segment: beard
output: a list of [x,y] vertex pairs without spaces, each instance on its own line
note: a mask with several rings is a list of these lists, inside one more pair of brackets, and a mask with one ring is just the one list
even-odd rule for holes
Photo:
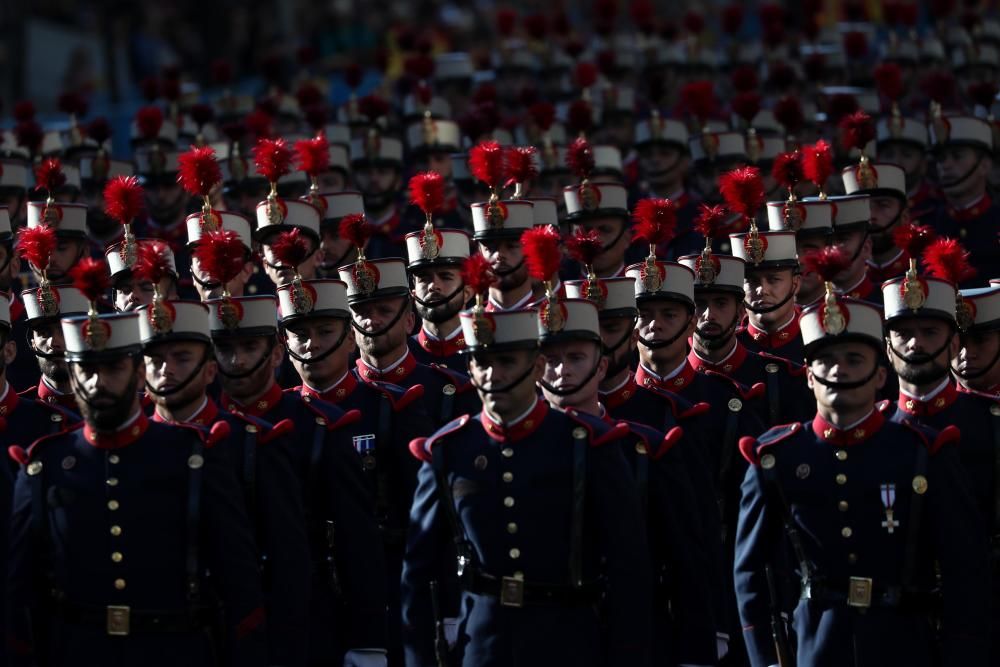
[[393,203],[394,191],[387,191],[385,192],[367,192],[363,193],[363,201],[366,209],[374,211],[380,211],[386,209]]
[[439,300],[422,304],[415,301],[415,308],[418,314],[422,319],[435,324],[440,324],[448,321],[456,316],[462,308],[462,303],[456,301],[457,297],[454,297],[450,300]]
[[368,355],[372,357],[379,357],[386,354],[400,345],[400,335],[395,331],[389,331],[377,336],[368,336],[361,334],[357,335],[359,339],[358,343],[360,348]]
[[138,378],[134,375],[125,390],[120,396],[102,389],[84,399],[77,393],[76,398],[82,414],[86,422],[97,431],[105,432],[114,431],[129,417],[133,406],[133,399],[137,390]]
[[896,370],[899,377],[903,380],[915,385],[925,385],[942,379],[949,373],[949,367],[945,364],[940,364],[932,360],[925,361],[922,359],[919,361],[909,361],[900,365]]
[[888,252],[895,244],[890,230],[885,232],[872,233],[872,248],[873,254],[879,255]]
[[513,270],[508,270],[505,272],[497,272],[498,281],[496,286],[503,292],[509,291],[521,287],[526,281],[528,277],[527,270],[522,261],[522,265]]
[[631,351],[628,345],[622,345],[611,354],[607,356],[608,362],[608,366],[605,375],[606,378],[612,378],[631,366]]
[[38,357],[38,363],[41,374],[55,384],[63,384],[69,381],[70,377],[67,365],[65,361],[61,359],[47,359]]

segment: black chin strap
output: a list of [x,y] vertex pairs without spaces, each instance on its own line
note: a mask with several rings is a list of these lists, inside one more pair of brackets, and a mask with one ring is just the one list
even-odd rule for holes
[[789,302],[794,296],[794,290],[789,290],[789,294],[778,303],[772,306],[758,308],[745,301],[743,304],[746,309],[756,314],[766,314],[779,309]]
[[648,349],[653,350],[661,349],[670,345],[677,341],[681,336],[685,334],[693,318],[693,313],[688,319],[684,326],[673,336],[665,340],[650,341],[639,335],[638,342]]
[[198,278],[192,270],[191,275],[193,281],[207,291],[211,290],[222,285],[219,281],[204,281]]
[[25,332],[25,339],[28,346],[36,357],[48,360],[60,360],[64,359],[64,352],[51,352],[47,353],[40,350],[34,345],[31,336],[31,331],[30,329]]
[[603,246],[601,253],[606,252],[616,245],[622,237],[626,231],[628,227],[627,221],[623,220],[622,221],[621,229],[614,239],[607,244]]
[[832,381],[822,377],[813,372],[813,378],[822,385],[830,389],[839,390],[851,390],[859,388],[866,385],[874,378],[878,371],[879,367],[878,362],[875,362],[872,369],[867,376],[860,380],[845,382]]
[[485,388],[480,385],[476,384],[473,378],[470,366],[471,359],[466,359],[466,365],[470,381],[477,391],[487,394],[505,393],[517,386],[531,375],[534,369],[534,364],[529,364],[525,371],[519,375],[516,379],[503,386],[489,389]]
[[900,220],[907,205],[902,204],[898,213],[883,227],[877,227],[869,224],[869,231],[873,234],[888,234],[890,229],[892,229]]
[[494,271],[498,278],[502,278],[506,276],[514,273],[520,269],[524,265],[525,259],[522,257],[521,261],[513,267],[504,272]]
[[171,389],[162,391],[156,389],[147,381],[145,381],[145,387],[148,392],[158,397],[167,397],[176,394],[188,386],[200,372],[209,359],[209,356],[206,350],[201,360],[195,368],[184,381]]
[[937,186],[942,189],[951,188],[960,184],[969,178],[979,167],[985,156],[981,151],[978,158],[972,167],[968,170],[960,177],[948,182],[942,182],[937,179],[937,171],[935,168],[935,181],[937,181]]
[[539,383],[545,390],[557,396],[563,397],[571,395],[585,386],[597,373],[601,359],[599,354],[590,372],[575,386],[564,388],[556,388],[544,380],[540,380]]
[[362,327],[352,318],[351,323],[352,327],[362,335],[371,338],[377,337],[384,334],[392,328],[400,319],[409,307],[409,300],[404,300],[397,313],[390,321],[390,322],[377,331],[370,332]]
[[863,235],[855,251],[852,255],[849,261],[851,265],[856,261],[859,256],[870,233],[869,229],[866,227]]
[[[439,299],[440,303],[449,303],[451,300],[465,289],[465,285],[463,281],[454,291],[442,299]],[[429,305],[430,302],[421,299],[414,294],[413,297],[418,304],[426,308],[433,308],[436,306]]]
[[293,359],[303,364],[307,365],[317,363],[325,359],[339,349],[346,337],[348,330],[346,322],[338,339],[330,348],[318,355],[313,357],[304,357],[292,351],[287,343],[287,336],[286,329],[282,326],[283,346],[288,355]]
[[239,373],[232,373],[225,371],[221,362],[219,365],[219,373],[229,379],[242,379],[248,377],[260,369],[269,357],[274,348],[276,341],[273,336],[269,340],[267,349],[253,367],[246,371]]
[[602,354],[606,356],[612,356],[631,336],[638,318],[633,316],[632,321],[633,325],[624,333],[614,345],[610,346],[605,345],[602,340],[601,346]]
[[651,180],[668,173],[676,168],[680,163],[683,158],[683,154],[679,154],[677,158],[668,166],[660,170],[648,174],[649,178],[646,180]]
[[1000,345],[998,348],[989,364],[988,364],[980,371],[973,373],[959,371],[953,367],[951,369],[954,374],[961,379],[966,380],[974,380],[984,376],[992,370],[998,361],[1000,361]]
[[696,328],[695,335],[702,340],[713,342],[720,341],[724,342],[733,336],[738,325],[739,318],[734,316],[732,322],[721,333],[712,335],[703,333],[702,331]]
[[[894,356],[909,365],[917,365],[932,362],[943,352],[948,348],[956,332],[952,331],[946,340],[938,349],[931,353],[914,353],[913,355],[907,356],[898,351],[890,341],[888,346]],[[939,379],[948,373],[950,368],[950,361],[942,370],[942,371],[935,379]]]

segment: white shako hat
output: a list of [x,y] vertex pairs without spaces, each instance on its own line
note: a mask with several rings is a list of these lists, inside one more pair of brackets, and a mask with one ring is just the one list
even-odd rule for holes
[[679,262],[693,271],[694,275],[694,292],[720,291],[737,294],[742,297],[744,293],[744,280],[746,268],[746,263],[740,257],[711,253],[711,266],[705,266],[705,254],[690,255],[679,258]]
[[26,317],[26,323],[30,326],[39,321],[76,314],[87,313],[89,309],[89,302],[83,293],[77,288],[68,286],[49,286],[26,289],[22,291],[20,297],[25,307]]
[[165,299],[149,305],[142,306],[135,311],[139,314],[139,326],[141,342],[144,347],[163,342],[186,341],[211,342],[209,326],[209,307],[198,301]]
[[318,208],[306,201],[291,199],[285,199],[278,197],[276,201],[276,212],[272,214],[267,200],[259,202],[256,208],[257,228],[254,232],[254,238],[263,243],[273,234],[293,228],[298,228],[318,243],[320,239],[320,222],[321,214]]
[[844,168],[842,175],[843,184],[847,195],[866,194],[873,197],[886,196],[893,196],[905,202],[908,198],[904,170],[897,165],[888,163],[870,163],[865,166],[859,165],[854,165]]
[[406,133],[407,145],[410,151],[417,154],[430,151],[453,153],[459,151],[461,147],[461,130],[456,122],[448,120],[435,120],[428,117],[410,124],[407,128]]
[[969,315],[967,325],[963,331],[984,331],[1000,329],[1000,285],[994,284],[992,280],[989,287],[960,290],[959,294],[965,305],[964,307]]
[[379,134],[372,134],[363,138],[356,138],[352,140],[350,154],[352,164],[390,164],[400,166],[403,161],[403,145],[401,140]]
[[460,312],[460,321],[464,339],[466,343],[465,353],[500,351],[515,349],[537,349],[539,343],[538,326],[538,311],[535,307],[526,309],[477,313],[474,309]]
[[719,159],[737,159],[748,160],[745,134],[737,132],[707,132],[701,135],[690,137],[688,145],[691,156],[694,161],[705,161],[712,162]]
[[0,172],[0,188],[12,188],[26,190],[28,186],[29,165],[26,161],[11,157],[0,158],[0,168],[2,168],[2,172]]
[[829,303],[822,298],[818,304],[809,307],[801,314],[799,322],[806,358],[811,358],[818,349],[827,345],[844,342],[866,342],[881,350],[883,343],[883,325],[882,314],[877,306],[867,302],[838,296]]
[[79,166],[80,177],[82,182],[102,183],[120,176],[135,176],[135,167],[133,163],[121,160],[110,159],[104,156],[96,155],[85,155],[80,157]]
[[338,223],[340,219],[352,214],[364,215],[365,212],[362,193],[354,191],[343,191],[335,193],[322,193],[318,196],[323,200],[324,205],[320,207],[322,216],[321,225],[326,225],[332,223]]
[[557,201],[554,197],[530,197],[525,200],[533,203],[533,218],[535,226],[544,225],[551,225],[559,228],[558,208]]
[[834,232],[846,230],[867,229],[870,224],[870,197],[866,194],[853,194],[855,195],[832,196],[827,198],[833,205],[833,226]]
[[686,125],[679,120],[663,118],[657,114],[648,119],[640,121],[636,124],[634,132],[634,144],[638,147],[658,143],[674,145],[686,152],[689,148],[689,133]]
[[617,183],[595,182],[591,181],[584,185],[582,184],[564,187],[563,192],[568,220],[576,221],[591,218],[613,216],[629,217],[628,204],[628,194],[624,185]]
[[986,120],[970,116],[946,116],[932,118],[929,128],[930,143],[932,148],[948,145],[964,145],[976,147],[989,151],[993,150],[993,134],[991,126]]
[[929,143],[929,137],[927,125],[922,121],[911,117],[897,116],[880,117],[876,124],[876,151],[886,143],[899,142],[911,143],[923,150],[927,150]]
[[277,298],[269,295],[257,295],[214,299],[204,302],[209,309],[208,320],[212,338],[222,338],[268,336],[275,335],[277,331]]
[[297,286],[294,281],[281,285],[277,290],[279,322],[283,325],[308,317],[332,317],[346,319],[350,317],[347,295],[347,286],[342,280],[328,279],[319,279],[315,280],[304,280]]
[[752,236],[748,233],[729,234],[733,255],[746,263],[745,267],[747,271],[760,268],[796,268],[798,264],[795,233],[791,231],[760,231],[757,236],[762,242],[764,254],[760,262],[753,262],[752,253],[748,252],[747,241]]
[[956,323],[956,301],[957,291],[954,284],[943,279],[926,276],[918,276],[913,280],[904,275],[884,282],[881,287],[884,301],[884,314],[886,323],[910,317],[926,317],[940,319]]
[[[112,283],[123,276],[126,272],[130,272],[132,268],[126,264],[122,256],[122,247],[124,240],[110,245],[105,250],[105,259],[108,265],[110,272],[110,276]],[[168,259],[171,274],[176,278],[177,274],[176,264],[174,254],[167,244],[164,243],[164,251]],[[151,243],[157,241],[156,239],[138,239],[137,244]]]
[[499,200],[494,208],[487,202],[472,203],[471,208],[475,240],[485,240],[507,238],[519,238],[524,231],[534,226],[533,203],[527,200]]
[[619,317],[634,317],[637,313],[637,306],[635,288],[636,278],[630,276],[599,279],[592,282],[587,280],[565,281],[567,299],[588,299],[596,305],[599,319],[603,319]]
[[573,340],[587,340],[601,342],[597,304],[585,299],[567,299],[550,300],[543,299],[538,306],[537,331],[541,344]]
[[[212,211],[218,219],[216,230],[228,230],[236,233],[248,250],[252,249],[252,235],[250,221],[242,214],[225,211]],[[191,247],[198,243],[204,234],[212,230],[211,225],[205,225],[202,220],[202,214],[199,212],[188,215],[185,220],[187,232],[187,246]]]
[[0,206],[0,243],[7,243],[13,240],[13,234],[8,210],[6,207]]
[[652,266],[646,261],[626,267],[624,275],[633,279],[634,296],[637,303],[649,300],[660,299],[678,301],[693,309],[695,305],[694,296],[694,273],[689,267],[679,263],[656,260]]
[[65,342],[65,360],[72,362],[97,361],[141,352],[141,341],[139,325],[139,314],[135,312],[100,314],[94,316],[84,315],[61,318],[60,323]]
[[793,231],[799,236],[822,235],[832,234],[834,206],[829,200],[813,197],[790,202],[783,201],[767,203],[768,225],[769,231]]
[[27,203],[27,228],[33,228],[46,223],[54,228],[58,237],[87,238],[88,233],[86,221],[88,208],[86,204],[56,202],[50,206],[46,206],[46,202],[41,201]]
[[9,332],[9,330],[11,325],[10,316],[9,293],[0,291],[0,327],[6,327]]
[[448,229],[433,229],[433,238],[429,238],[425,230],[408,233],[405,237],[408,261],[407,268],[412,269],[426,266],[441,265],[456,265],[460,266],[469,255],[471,238],[464,230]]
[[377,299],[404,296],[409,295],[409,284],[405,261],[401,258],[384,258],[376,260],[364,260],[338,268],[339,278],[347,285],[347,298],[350,305]]

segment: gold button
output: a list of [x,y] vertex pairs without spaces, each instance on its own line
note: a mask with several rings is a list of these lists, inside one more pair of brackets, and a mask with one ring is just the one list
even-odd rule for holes
[[198,454],[193,454],[187,459],[187,464],[190,469],[195,470],[200,469],[204,464],[204,460],[202,456]]
[[30,463],[27,467],[27,471],[28,475],[33,476],[37,475],[42,472],[43,466],[42,462],[38,461],[35,461]]
[[257,427],[253,424],[247,424],[245,427],[245,431],[252,434],[257,432]]
[[524,575],[523,571],[515,571],[513,576],[516,579],[524,580]]
[[53,414],[50,416],[50,420],[55,423],[60,423],[63,419],[63,417],[59,414]]
[[110,532],[112,536],[119,536],[122,534],[122,530],[120,526],[118,525],[112,525],[110,528]]
[[117,486],[119,481],[116,477],[111,477],[107,479],[107,485],[112,486],[112,487]]
[[324,426],[326,426],[327,422],[326,418],[320,417],[316,417],[315,421],[317,425]]
[[761,459],[760,463],[762,468],[766,470],[772,469],[776,463],[775,457],[771,454],[765,454]]
[[848,458],[848,454],[846,450],[842,449],[838,449],[835,453],[837,460],[842,461],[846,460]]
[[517,559],[520,557],[521,553],[519,549],[517,548],[512,548],[509,552],[510,558],[513,559]]
[[455,385],[451,384],[446,384],[442,389],[442,394],[449,396],[456,394],[456,389]]
[[120,563],[123,559],[123,554],[120,552],[116,551],[111,554],[111,560],[116,563]]
[[845,474],[841,473],[841,474],[836,475],[835,480],[838,485],[842,485],[846,484],[847,480],[847,478]]
[[514,452],[512,448],[507,447],[507,448],[502,449],[501,452],[502,456],[506,458],[510,458],[513,456]]
[[732,412],[738,412],[742,410],[743,404],[741,400],[737,398],[731,398],[728,403],[728,409]]
[[114,511],[118,510],[120,505],[118,501],[114,499],[112,499],[108,501],[107,506],[109,510]]
[[120,457],[116,454],[111,454],[108,458],[109,463],[114,464],[118,464],[120,461]]
[[853,532],[851,528],[849,527],[844,527],[841,531],[841,533],[842,537],[846,538],[850,538],[852,536]]
[[838,506],[839,511],[844,512],[848,511],[849,506],[847,501],[839,501]]
[[504,498],[503,503],[505,507],[510,508],[514,506],[515,502],[514,498],[509,496]]
[[572,432],[572,438],[579,440],[584,439],[587,435],[587,430],[582,427],[575,427]]
[[502,476],[504,482],[508,482],[509,483],[513,481],[513,473],[508,471],[509,472],[504,472]]
[[126,586],[126,580],[119,578],[114,581],[114,586],[116,590],[124,590]]
[[1000,404],[993,404],[990,408],[990,413],[994,416],[1000,416]]
[[848,562],[851,564],[855,564],[857,561],[857,555],[851,552],[848,556]]
[[518,527],[516,523],[511,522],[507,524],[507,532],[510,534],[516,534],[518,530]]
[[770,363],[765,366],[765,371],[770,374],[774,374],[778,372],[779,368],[777,364],[773,363]]

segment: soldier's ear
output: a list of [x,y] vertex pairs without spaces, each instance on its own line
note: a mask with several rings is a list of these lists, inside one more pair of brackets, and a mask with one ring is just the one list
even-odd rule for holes
[[205,362],[203,369],[204,377],[206,384],[210,384],[214,382],[218,372],[218,362],[212,359]]
[[807,385],[811,391],[815,389],[815,383],[813,375],[808,363],[805,368],[806,372]]
[[9,274],[14,280],[18,277],[21,271],[21,260],[19,254],[11,249],[11,257],[8,269],[9,269]]
[[878,364],[878,366],[875,377],[876,386],[876,390],[881,391],[885,385],[888,377],[888,372],[885,366]]
[[3,346],[3,356],[5,365],[8,366],[12,364],[16,358],[17,354],[17,347],[16,342],[12,340],[7,340]]
[[607,372],[608,364],[608,357],[604,355],[601,355],[598,362],[597,366],[597,370],[595,376],[599,384],[605,380]]
[[285,348],[280,344],[274,344],[270,352],[272,367],[276,369],[281,366],[285,352]]
[[792,285],[792,292],[793,296],[798,294],[801,287],[802,280],[801,275],[797,273],[793,273],[791,281]]
[[540,352],[536,352],[533,363],[533,382],[536,383],[544,377],[546,361],[544,357]]

